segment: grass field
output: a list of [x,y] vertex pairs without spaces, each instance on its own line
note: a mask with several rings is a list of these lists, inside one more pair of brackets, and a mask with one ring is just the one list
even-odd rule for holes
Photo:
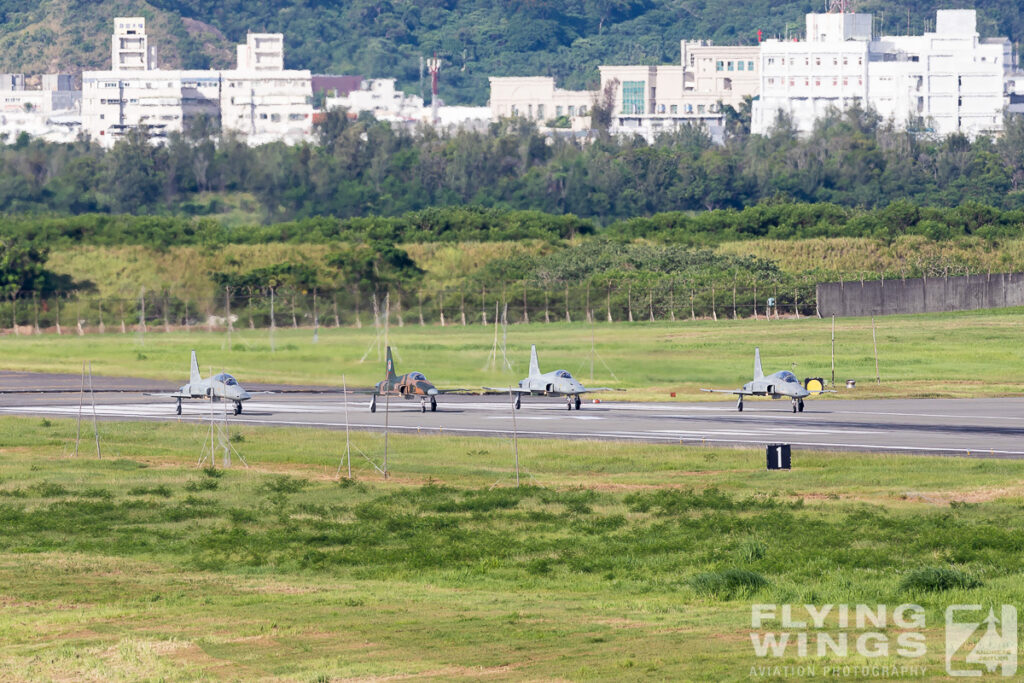
[[[488,361],[495,343],[494,327],[426,326],[391,327],[389,341],[396,348],[398,372],[420,370],[440,387],[473,389],[516,381],[526,374],[530,343],[538,344],[542,371],[566,368],[586,384],[627,389],[625,393],[606,394],[603,398],[638,400],[667,399],[671,391],[684,400],[726,400],[696,391],[701,387],[735,388],[751,378],[753,347],[759,344],[766,372],[793,368],[799,377],[818,376],[830,378],[831,321],[813,318],[770,320],[724,319],[665,323],[539,323],[509,325],[507,332],[507,357],[513,368],[502,372],[500,350],[497,369]],[[175,385],[187,379],[189,349],[196,348],[204,375],[208,369],[231,371],[242,383],[275,382],[341,385],[343,374],[350,385],[367,386],[381,378],[383,341],[373,328],[320,328],[319,341],[314,345],[312,329],[277,329],[272,350],[267,330],[241,330],[231,334],[204,331],[139,334],[7,336],[0,339],[0,369],[78,373],[83,360],[91,360],[96,374],[136,376],[162,380]],[[855,378],[856,390],[839,389],[838,397],[963,397],[1017,395],[1024,384],[1024,346],[1020,345],[1023,309],[876,318],[880,384],[876,384],[871,320],[858,318],[836,320],[836,383]]]
[[[391,479],[385,482],[368,461],[382,459],[382,435],[356,434],[353,480],[337,478],[344,434],[250,427],[231,433],[232,443],[251,466],[212,470],[196,467],[206,431],[196,424],[101,423],[104,458],[68,457],[74,434],[73,422],[3,417],[0,436],[0,678],[16,680],[109,680],[280,679],[310,681],[389,677],[598,680],[740,680],[760,666],[924,665],[923,681],[942,676],[943,609],[950,603],[1021,604],[1024,594],[1020,563],[1024,465],[1019,462],[873,455],[796,453],[793,472],[765,473],[762,453],[663,446],[525,441],[519,444],[524,487],[513,488],[513,452],[508,440],[391,436],[389,454]],[[922,658],[847,656],[758,658],[750,641],[751,603],[922,605],[927,652]],[[895,640],[897,627],[882,630]]]

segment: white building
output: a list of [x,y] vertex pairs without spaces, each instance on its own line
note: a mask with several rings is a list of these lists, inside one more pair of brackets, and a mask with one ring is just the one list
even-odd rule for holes
[[74,140],[81,127],[81,91],[74,90],[72,78],[69,74],[45,74],[40,77],[41,87],[29,87],[24,74],[0,74],[0,135],[12,142],[22,133],[56,142],[69,142]]
[[572,130],[585,130],[590,128],[590,110],[596,93],[590,91],[572,91],[556,88],[554,79],[549,77],[490,77],[490,100],[489,104],[492,120],[496,121],[505,117],[522,117],[538,122],[542,127],[548,122],[555,122],[565,117],[560,123],[567,123]]
[[111,41],[111,68],[115,71],[145,71],[157,69],[157,50],[156,45],[150,45],[145,30],[145,19],[141,17],[120,17],[115,19],[115,29]]
[[650,139],[662,132],[670,131],[684,124],[701,123],[713,128],[724,124],[723,106],[728,105],[738,109],[746,96],[757,95],[759,63],[757,46],[717,46],[707,41],[681,41],[681,64],[658,66],[601,66],[601,91],[612,90],[617,92],[612,113],[612,131],[638,133]]
[[791,117],[798,131],[810,132],[816,120],[832,109],[844,110],[855,103],[868,107],[900,126],[945,135],[960,131],[972,137],[1002,129],[1004,78],[1008,68],[1009,44],[1003,39],[980,39],[976,30],[975,10],[938,10],[935,31],[919,36],[873,36],[871,14],[810,14],[806,15],[807,39],[800,41],[767,40],[761,45],[760,97],[753,107],[752,132],[763,134],[769,132],[781,111]]
[[324,109],[343,108],[353,115],[365,112],[371,113],[378,120],[397,122],[410,122],[419,120],[424,106],[423,98],[396,89],[396,79],[392,78],[362,80],[359,88],[333,97],[325,98]]
[[509,116],[521,116],[541,123],[567,116],[573,130],[588,130],[591,126],[590,114],[594,104],[602,102],[606,92],[613,94],[611,132],[639,134],[649,138],[687,123],[723,124],[723,105],[740,106],[745,96],[756,96],[758,84],[758,47],[716,46],[708,41],[682,41],[680,65],[599,66],[601,85],[597,91],[567,91],[556,88],[553,79],[544,77],[492,78],[490,104],[493,119]]
[[149,43],[142,18],[116,18],[112,45],[112,69],[108,71],[83,71],[82,114],[83,129],[91,136],[108,147],[130,130],[144,128],[150,137],[159,140],[171,132],[182,132],[196,118],[202,116],[219,121],[223,130],[240,133],[252,144],[275,140],[295,141],[309,138],[312,131],[312,93],[310,71],[283,70],[283,36],[279,34],[248,34],[246,44],[237,47],[238,65],[235,70],[161,70],[156,68],[156,46]]
[[222,130],[244,134],[252,145],[275,140],[294,142],[311,138],[313,118],[311,71],[306,70],[283,70],[283,36],[279,34],[250,34],[245,45],[239,45],[237,50],[238,62],[236,70],[221,72],[220,110]]

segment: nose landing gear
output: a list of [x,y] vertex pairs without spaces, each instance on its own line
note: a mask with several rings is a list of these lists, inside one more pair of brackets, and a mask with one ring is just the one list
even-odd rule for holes
[[792,412],[795,413],[804,411],[804,404],[803,399],[795,398],[792,401]]
[[432,396],[430,398],[430,406],[431,412],[436,412],[437,410],[437,405],[436,398]]
[[240,415],[242,412],[242,404],[239,400],[238,402],[235,402],[234,413],[234,415]]

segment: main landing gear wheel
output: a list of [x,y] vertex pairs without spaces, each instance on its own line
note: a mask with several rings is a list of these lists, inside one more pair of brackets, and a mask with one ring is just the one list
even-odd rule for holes
[[581,404],[581,398],[577,395],[575,398],[574,402],[574,406],[577,411],[580,410]]
[[177,400],[176,410],[176,414],[180,416],[182,413],[182,405],[181,398]]
[[804,410],[804,402],[801,398],[798,403],[798,411],[802,413]]
[[430,405],[431,412],[436,412],[437,410],[437,403],[435,398],[431,396]]
[[376,396],[374,395],[371,399],[370,408],[370,412],[375,414],[376,410]]
[[519,394],[517,394],[515,398],[514,404],[514,408],[518,410],[521,406],[521,398]]
[[242,405],[240,402],[236,402],[234,410],[234,414],[239,416],[242,412]]
[[798,404],[796,399],[795,398],[792,402],[792,411],[794,414],[798,412]]
[[567,396],[567,408],[570,412],[573,409],[572,398],[573,397]]

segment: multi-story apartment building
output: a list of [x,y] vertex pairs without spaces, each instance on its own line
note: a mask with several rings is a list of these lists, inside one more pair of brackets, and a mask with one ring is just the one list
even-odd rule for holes
[[752,132],[764,134],[774,125],[780,112],[791,118],[798,131],[809,132],[817,119],[830,110],[842,110],[857,102],[899,125],[942,135],[960,131],[972,137],[983,133],[998,132],[1002,127],[1004,78],[1011,66],[1008,62],[1009,44],[1005,39],[979,39],[974,10],[938,10],[935,31],[919,36],[872,36],[872,15],[847,13],[806,15],[806,40],[794,41],[769,40],[762,43],[760,59],[760,97],[753,107]]
[[142,18],[116,18],[112,45],[112,70],[83,72],[82,114],[83,128],[93,138],[109,146],[130,130],[144,128],[151,138],[159,139],[174,131],[183,131],[199,116],[219,121],[223,130],[235,131],[254,143],[276,139],[295,140],[308,137],[312,129],[312,96],[310,71],[283,70],[283,36],[279,34],[248,34],[246,44],[237,47],[238,64],[235,70],[161,70],[156,68],[156,46],[151,44],[145,34],[145,24]]
[[307,70],[283,70],[283,36],[279,34],[257,34],[249,33],[246,44],[237,47],[238,62],[235,70],[222,72],[220,104],[222,128],[248,136],[251,142],[261,142],[277,139],[293,141],[308,138],[312,132],[313,117],[311,72]]

